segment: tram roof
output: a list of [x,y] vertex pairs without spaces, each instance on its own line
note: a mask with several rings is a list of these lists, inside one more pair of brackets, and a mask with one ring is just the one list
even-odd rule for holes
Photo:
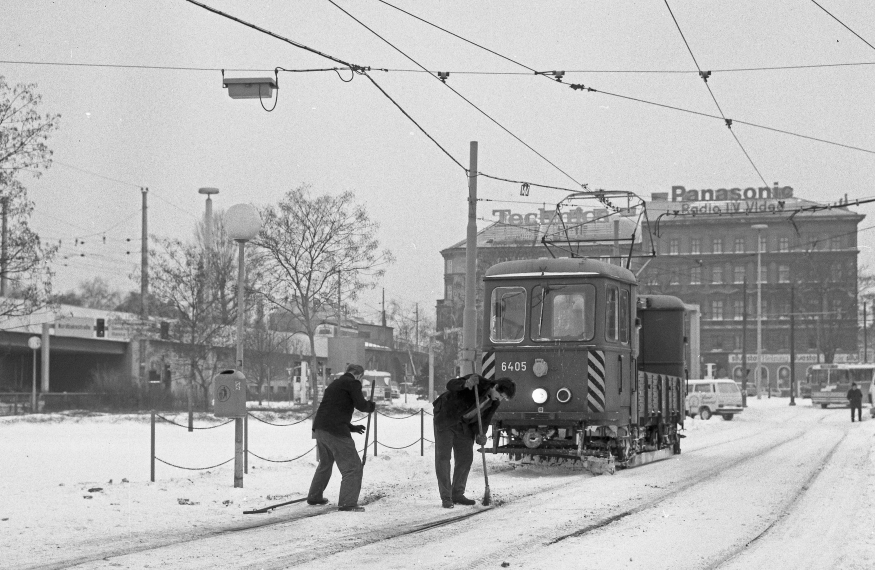
[[557,277],[580,275],[599,276],[612,278],[637,285],[637,280],[632,272],[622,267],[594,259],[582,258],[540,258],[532,260],[517,260],[502,262],[492,266],[485,272],[485,278],[519,278],[552,276]]
[[646,309],[659,310],[675,310],[682,311],[686,310],[686,306],[681,299],[670,295],[639,295],[639,301],[644,300],[646,304]]

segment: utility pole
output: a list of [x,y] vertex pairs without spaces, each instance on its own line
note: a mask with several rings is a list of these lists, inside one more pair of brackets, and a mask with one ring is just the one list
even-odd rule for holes
[[742,330],[742,363],[741,367],[742,373],[742,408],[747,407],[747,378],[748,374],[747,365],[747,344],[746,340],[747,332],[747,279],[745,276],[743,283],[743,307]]
[[382,292],[382,326],[386,328],[386,320],[385,299],[385,290],[383,287]]
[[868,361],[868,353],[867,330],[867,314],[866,301],[863,301],[863,344],[864,356],[863,360],[866,364]]
[[463,316],[463,333],[460,360],[460,369],[461,375],[471,374],[475,372],[476,332],[477,328],[476,317],[476,259],[477,255],[476,236],[476,214],[478,163],[478,141],[470,141],[468,180],[469,184],[468,215],[466,245],[466,261],[465,302]]
[[419,349],[419,319],[418,302],[415,305],[415,343],[418,351]]
[[[795,406],[795,323],[795,286],[791,286],[790,313],[790,402],[789,406]],[[865,303],[864,305],[864,315],[865,313]]]
[[2,241],[2,247],[0,247],[0,296],[5,297],[7,293],[8,277],[7,278],[8,260],[8,228],[7,224],[8,216],[8,197],[3,197],[0,201],[2,205],[2,237],[0,237]]
[[148,316],[148,292],[149,288],[148,265],[148,240],[147,199],[148,187],[141,188],[142,196],[142,223],[141,256],[141,318],[145,320]]

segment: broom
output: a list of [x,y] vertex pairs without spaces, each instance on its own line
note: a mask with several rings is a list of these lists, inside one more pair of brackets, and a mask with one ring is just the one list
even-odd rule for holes
[[[483,463],[483,469],[485,484],[485,489],[482,501],[482,506],[489,506],[491,503],[491,496],[486,465],[485,453],[485,449],[482,444],[480,449]],[[483,437],[483,429],[481,415],[480,402],[479,398],[478,387],[474,385],[475,401],[477,409],[477,417],[479,434]]]
[[[364,448],[363,452],[362,465],[364,467],[367,458],[367,454],[369,435],[369,431],[371,419],[371,413],[369,412],[366,425],[365,440]],[[374,396],[374,389],[376,385],[376,380],[372,378],[371,383],[370,399],[369,401],[373,402]]]

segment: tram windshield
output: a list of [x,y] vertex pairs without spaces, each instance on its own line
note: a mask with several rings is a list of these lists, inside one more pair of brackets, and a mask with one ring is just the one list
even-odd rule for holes
[[532,300],[532,339],[537,340],[590,340],[594,337],[595,319],[595,287],[590,284],[576,284],[572,285],[557,285],[537,286],[533,289]]
[[524,336],[524,329],[526,305],[526,290],[522,287],[496,287],[492,293],[491,304],[492,308],[490,338],[494,342],[520,342]]

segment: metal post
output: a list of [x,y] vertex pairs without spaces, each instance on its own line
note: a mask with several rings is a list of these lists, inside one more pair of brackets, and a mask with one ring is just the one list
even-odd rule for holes
[[32,384],[31,409],[31,413],[36,413],[38,409],[37,402],[37,350],[33,349]]
[[374,450],[373,455],[376,457],[378,453],[377,438],[377,420],[379,413],[375,412],[373,413],[374,423],[374,438],[373,442]]
[[420,440],[421,444],[421,456],[424,456],[424,409],[420,409],[421,429],[421,436]]
[[434,336],[429,336],[428,341],[428,360],[429,366],[428,389],[428,401],[432,402],[435,398],[434,391],[434,376],[435,378],[434,369]]
[[470,147],[468,179],[469,183],[468,214],[466,249],[465,302],[463,316],[463,331],[462,348],[460,358],[460,371],[462,375],[470,374],[475,372],[475,366],[476,332],[477,328],[476,317],[476,262],[477,253],[476,238],[477,231],[476,226],[477,183],[478,171],[478,145],[477,141],[470,141]]
[[150,469],[151,476],[150,478],[151,482],[155,482],[155,452],[156,446],[155,427],[155,423],[156,415],[154,409],[151,412],[151,446]]
[[742,330],[742,362],[741,366],[742,372],[742,407],[747,408],[747,381],[748,375],[747,364],[747,344],[746,340],[747,336],[747,279],[745,276],[743,283],[743,307]]
[[7,293],[8,283],[8,278],[7,274],[8,264],[7,260],[8,258],[8,207],[9,197],[0,198],[0,206],[2,206],[2,228],[0,228],[0,240],[2,240],[2,244],[0,244],[0,296],[5,297]]
[[[243,334],[244,312],[244,285],[245,281],[244,252],[245,240],[237,240],[238,246],[237,314],[237,326],[236,353],[237,369],[242,372],[243,364]],[[235,421],[235,449],[234,472],[234,488],[243,488],[243,418],[237,417]]]
[[[751,227],[757,231],[757,359],[755,371],[755,375],[757,388],[757,399],[761,399],[762,377],[761,371],[762,357],[762,298],[761,257],[762,249],[761,230],[768,228],[767,224],[755,224]],[[767,397],[771,398],[771,389]]]
[[148,215],[147,198],[148,188],[141,188],[142,196],[142,215],[141,258],[141,319],[147,319],[149,310],[148,303],[149,278],[148,271]]
[[244,473],[248,474],[248,415],[243,417],[244,423]]
[[790,386],[790,406],[795,406],[795,325],[794,313],[795,309],[795,286],[791,286],[790,311]]
[[868,353],[867,330],[867,312],[866,303],[864,300],[863,305],[863,347],[864,357],[863,359],[864,363],[868,363]]

